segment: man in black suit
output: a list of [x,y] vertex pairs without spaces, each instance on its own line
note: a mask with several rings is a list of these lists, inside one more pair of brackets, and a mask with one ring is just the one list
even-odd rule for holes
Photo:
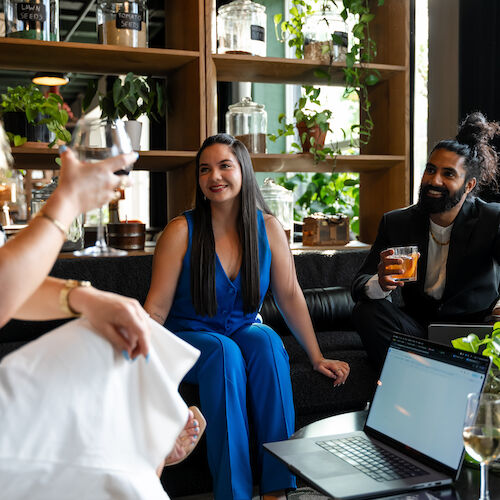
[[[500,204],[485,202],[471,195],[477,184],[491,184],[496,177],[497,157],[489,142],[500,130],[498,123],[487,122],[482,114],[474,113],[465,119],[455,140],[442,141],[436,145],[430,156],[421,181],[419,200],[416,205],[387,213],[383,216],[375,243],[353,282],[352,292],[356,305],[353,312],[353,319],[371,360],[380,367],[384,359],[392,334],[396,332],[426,338],[429,322],[482,322],[490,315],[500,314],[499,292],[500,276]],[[401,266],[402,260],[394,257],[391,247],[417,245],[420,253],[417,269],[418,279],[414,282],[396,282],[393,275],[402,273],[401,269],[394,270],[394,265]],[[391,292],[400,286],[405,305],[402,309],[391,301]]]

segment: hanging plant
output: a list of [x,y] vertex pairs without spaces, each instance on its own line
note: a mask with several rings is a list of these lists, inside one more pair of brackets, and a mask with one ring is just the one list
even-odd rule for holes
[[[376,43],[370,36],[369,25],[375,16],[370,11],[368,0],[311,0],[307,3],[303,0],[291,0],[292,6],[289,11],[289,21],[283,21],[282,13],[274,16],[275,28],[278,40],[285,42],[291,47],[295,48],[296,58],[302,58],[304,54],[304,47],[306,42],[304,28],[308,17],[315,12],[327,12],[333,5],[336,9],[342,1],[342,9],[339,14],[345,22],[349,16],[355,16],[357,20],[350,32],[354,40],[350,49],[346,52],[344,73],[345,79],[345,85],[344,98],[356,93],[359,98],[360,110],[363,114],[363,122],[351,126],[351,134],[357,130],[359,134],[359,144],[368,144],[374,126],[371,114],[371,103],[369,99],[368,87],[378,83],[380,76],[377,70],[368,70],[365,65],[372,61],[376,55]],[[322,46],[322,52],[331,51],[333,47],[344,42],[332,28],[331,41]],[[333,70],[331,65],[328,71],[318,67],[314,76],[330,80]],[[292,135],[289,128],[285,128],[285,133],[279,130],[276,138],[282,135]],[[337,153],[331,149],[323,158]],[[313,7],[321,1],[321,6],[319,10]],[[378,6],[383,5],[384,0],[378,0]],[[315,161],[319,160],[316,154]]]

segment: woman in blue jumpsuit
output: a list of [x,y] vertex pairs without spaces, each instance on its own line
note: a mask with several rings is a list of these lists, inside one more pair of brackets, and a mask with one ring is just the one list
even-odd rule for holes
[[248,417],[251,416],[258,448],[260,473],[259,482],[264,498],[284,498],[284,489],[295,488],[295,479],[288,469],[263,450],[262,443],[287,439],[294,431],[294,410],[288,356],[280,338],[272,329],[260,322],[258,312],[269,286],[288,325],[308,354],[314,369],[333,379],[335,386],[344,383],[350,370],[346,363],[323,358],[316,339],[303,295],[296,278],[293,262],[284,231],[279,223],[270,213],[257,186],[249,154],[241,142],[223,133],[206,139],[198,153],[196,161],[197,192],[195,208],[170,222],[158,242],[155,252],[152,281],[145,308],[153,318],[201,351],[201,356],[185,380],[199,385],[201,406],[207,421],[208,459],[214,482],[215,500],[251,500],[253,479],[250,466]]

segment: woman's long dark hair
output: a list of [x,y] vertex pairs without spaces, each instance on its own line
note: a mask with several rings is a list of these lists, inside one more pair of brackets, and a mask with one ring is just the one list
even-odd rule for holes
[[478,186],[489,186],[496,189],[498,184],[497,179],[497,169],[498,159],[496,150],[490,143],[494,137],[500,135],[500,125],[496,122],[488,122],[485,116],[480,112],[473,112],[466,117],[460,125],[458,133],[455,139],[439,141],[434,147],[432,152],[438,149],[445,149],[455,153],[464,158],[464,164],[466,171],[466,182],[473,178],[476,178]]
[[264,200],[256,181],[249,153],[243,143],[228,134],[217,134],[206,139],[197,154],[196,159],[196,194],[195,207],[193,213],[193,229],[191,263],[191,293],[193,305],[197,314],[213,316],[217,313],[217,306],[215,282],[215,267],[216,257],[210,203],[204,196],[199,185],[199,177],[200,157],[205,149],[216,144],[227,145],[238,160],[242,173],[241,204],[237,220],[237,227],[242,247],[241,280],[244,312],[248,313],[258,309],[260,302],[260,289],[259,264],[257,208],[266,213],[271,213]]

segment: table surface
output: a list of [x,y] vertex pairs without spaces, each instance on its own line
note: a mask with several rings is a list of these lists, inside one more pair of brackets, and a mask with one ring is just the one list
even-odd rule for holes
[[[362,430],[367,416],[367,411],[359,411],[334,416],[315,422],[304,427],[293,434],[292,438],[319,437],[331,434],[337,434],[355,431]],[[479,469],[473,468],[464,462],[459,478],[454,484],[454,492],[457,499],[462,500],[477,500],[479,496],[480,473]],[[489,476],[489,482],[490,500],[500,500],[500,471],[490,471]],[[403,500],[412,500],[416,499],[416,492],[405,495],[397,495],[397,498]],[[421,498],[427,498],[430,500],[437,497],[428,495]],[[432,494],[432,490],[424,490],[428,493]],[[453,494],[449,499],[453,500]]]

